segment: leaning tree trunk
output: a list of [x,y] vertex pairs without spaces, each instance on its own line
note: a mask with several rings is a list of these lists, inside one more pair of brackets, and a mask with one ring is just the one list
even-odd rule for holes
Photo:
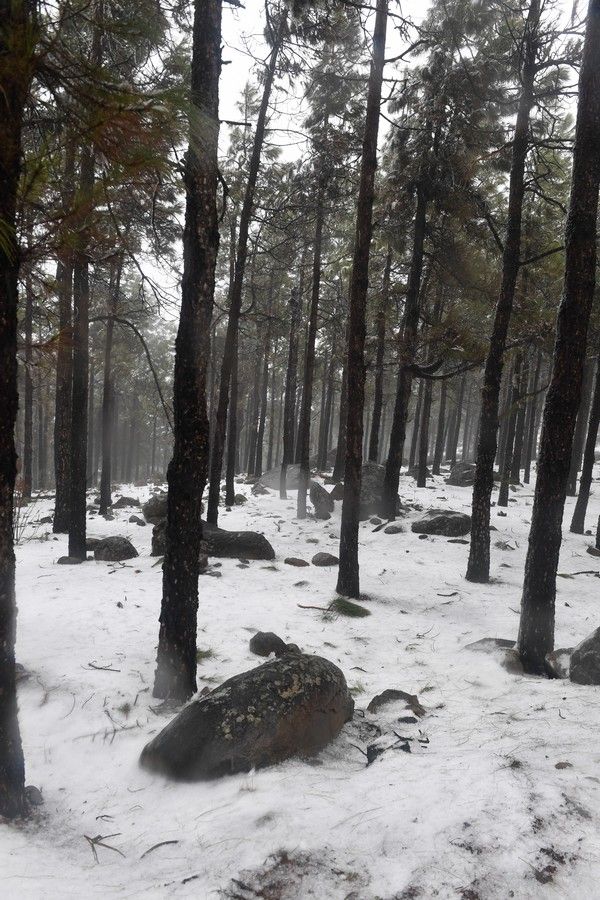
[[576,417],[580,401],[589,322],[595,287],[597,220],[600,179],[600,0],[590,0],[579,85],[579,93],[570,203],[566,228],[564,289],[558,314],[552,374],[545,404],[533,510],[525,572],[518,643],[518,648],[525,670],[531,673],[543,673],[546,654],[553,649],[556,578],[561,541],[561,529]]
[[596,442],[600,423],[600,358],[599,356],[594,386],[593,398],[589,418],[588,429],[583,459],[583,464],[579,487],[579,492],[569,531],[583,535],[585,526],[585,517],[590,493],[595,455]]
[[472,524],[470,550],[466,577],[468,581],[484,583],[489,580],[490,558],[490,504],[493,487],[493,468],[497,447],[499,399],[505,347],[512,311],[520,262],[523,199],[525,188],[525,165],[529,144],[529,121],[534,99],[534,91],[540,10],[540,0],[531,0],[525,30],[523,49],[522,86],[513,141],[509,187],[508,218],[502,261],[502,281],[493,323],[489,349],[484,371],[472,506]]
[[17,383],[17,290],[20,258],[15,234],[17,197],[20,173],[23,113],[33,72],[33,55],[35,47],[35,4],[26,0],[16,3],[11,0],[0,0],[0,174],[0,220],[3,236],[0,242],[0,817],[14,818],[25,814],[27,808],[24,784],[24,763],[17,711],[15,659],[16,618],[15,567],[13,528],[14,489],[16,474],[16,456],[14,434],[18,406]]
[[381,424],[381,417],[383,402],[384,365],[387,309],[389,300],[390,277],[392,260],[392,248],[388,247],[383,277],[381,297],[377,313],[377,346],[375,366],[376,370],[374,390],[373,409],[368,457],[369,462],[378,462]]
[[365,364],[366,310],[373,211],[375,176],[377,165],[377,144],[385,52],[388,0],[377,0],[373,40],[373,51],[368,86],[367,104],[361,163],[353,264],[350,285],[349,333],[347,363],[348,393],[345,474],[340,534],[340,557],[337,588],[339,594],[359,598],[358,534],[359,530],[365,381]]
[[254,204],[254,197],[264,138],[269,101],[278,57],[286,27],[286,16],[282,15],[266,70],[261,103],[258,115],[244,198],[239,221],[237,250],[235,265],[235,273],[232,289],[219,383],[219,395],[214,428],[207,513],[207,521],[212,524],[217,524],[222,469],[228,411],[231,376],[240,318],[245,269],[248,249],[248,235]]
[[[221,22],[222,0],[195,0],[191,72],[191,95],[190,138],[185,167],[186,210],[183,243],[183,269],[181,310],[176,344],[173,394],[174,422],[174,449],[167,475],[168,492],[165,553],[163,567],[163,589],[157,662],[153,693],[155,697],[186,701],[196,691],[196,658],[199,559],[202,534],[200,508],[207,475],[209,447],[209,427],[206,398],[206,382],[219,234],[217,206],[218,175],[218,100],[221,63]],[[200,133],[196,127],[198,120],[204,124]]]

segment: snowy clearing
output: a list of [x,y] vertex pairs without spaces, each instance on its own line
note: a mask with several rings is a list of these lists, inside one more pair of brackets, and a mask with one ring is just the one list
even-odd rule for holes
[[[198,648],[206,652],[197,669],[201,690],[262,662],[247,647],[256,630],[271,630],[310,653],[326,656],[341,667],[354,694],[357,712],[338,739],[312,763],[292,761],[267,770],[208,783],[173,784],[138,768],[141,747],[174,715],[151,697],[161,591],[161,568],[149,554],[152,528],[127,523],[133,509],[116,509],[114,522],[91,516],[88,535],[128,535],[141,556],[124,564],[88,562],[81,566],[58,566],[55,561],[66,552],[66,537],[52,538],[49,525],[26,527],[26,539],[17,549],[19,619],[17,655],[30,676],[18,686],[28,783],[41,788],[45,802],[37,819],[23,826],[4,826],[0,846],[2,895],[8,898],[103,897],[373,898],[453,897],[474,898],[595,897],[600,873],[600,752],[593,737],[600,725],[600,689],[508,673],[494,657],[462,649],[485,636],[515,638],[533,488],[525,486],[512,493],[506,518],[492,510],[493,583],[482,587],[463,580],[468,545],[410,533],[410,517],[404,534],[387,535],[367,522],[361,525],[361,578],[370,617],[330,617],[297,604],[326,607],[334,595],[336,569],[294,568],[282,562],[289,555],[309,560],[318,549],[338,553],[340,503],[331,521],[295,520],[295,491],[283,502],[275,494],[254,498],[246,486],[247,504],[220,515],[221,527],[262,530],[277,551],[275,563],[223,561],[200,579]],[[574,646],[597,626],[598,581],[592,573],[558,578],[556,647]],[[448,487],[440,477],[421,491],[403,476],[400,496],[405,502],[469,512],[471,489]],[[600,572],[600,561],[585,552],[592,539],[564,533],[560,573]],[[416,693],[428,713],[415,724],[401,702],[365,714],[368,701],[387,687]],[[374,742],[388,749],[366,767],[366,745]],[[50,513],[51,500],[38,500],[31,512],[35,519]],[[591,499],[588,522],[595,523],[600,507],[598,496]],[[120,493],[146,498],[150,491],[126,485]],[[568,499],[565,522],[571,518],[573,499]],[[107,847],[89,843],[101,834]],[[497,539],[515,549],[495,549]],[[376,742],[373,724],[385,732]]]

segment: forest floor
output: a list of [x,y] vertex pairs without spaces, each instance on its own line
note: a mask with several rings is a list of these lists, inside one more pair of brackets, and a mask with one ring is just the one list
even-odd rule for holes
[[[336,568],[291,568],[282,561],[289,555],[309,560],[318,549],[338,553],[340,503],[331,521],[295,520],[295,492],[284,502],[275,495],[250,497],[246,505],[221,514],[221,527],[262,530],[276,550],[275,563],[227,561],[200,579],[198,687],[211,687],[262,662],[247,649],[255,630],[269,630],[340,665],[354,693],[356,718],[312,764],[293,760],[267,770],[206,783],[174,784],[141,770],[137,762],[141,748],[173,715],[151,697],[161,589],[161,568],[150,554],[151,528],[128,524],[131,509],[118,510],[112,523],[91,516],[89,535],[128,534],[141,556],[124,564],[93,562],[74,567],[55,564],[66,552],[66,537],[53,538],[49,526],[30,524],[51,511],[51,500],[38,500],[31,508],[18,549],[18,659],[30,675],[18,688],[28,783],[40,787],[45,801],[34,821],[0,831],[0,894],[6,898],[160,897],[367,900],[401,898],[591,898],[600,895],[600,689],[509,673],[494,656],[463,649],[484,636],[515,638],[532,497],[531,486],[514,491],[505,518],[494,511],[493,553],[493,582],[483,587],[463,580],[468,547],[437,536],[422,540],[410,531],[411,512],[404,534],[387,535],[368,522],[361,525],[361,580],[370,617],[332,617],[298,605],[326,607],[334,595]],[[592,539],[565,532],[560,567],[558,583],[556,647],[573,646],[597,627],[600,561],[585,552]],[[421,491],[402,477],[400,494],[405,502],[469,511],[470,488],[449,488],[440,477]],[[363,712],[372,697],[387,687],[417,694],[427,714],[416,723],[398,722],[411,714],[396,703],[373,714]],[[364,753],[376,722],[385,730],[379,745],[390,747],[367,767]],[[588,522],[595,523],[600,510],[600,492],[590,502]],[[121,493],[146,498],[150,490],[123,486]],[[574,501],[568,501],[565,522],[569,521]],[[394,729],[406,740],[387,739]],[[91,844],[101,834],[106,846]]]

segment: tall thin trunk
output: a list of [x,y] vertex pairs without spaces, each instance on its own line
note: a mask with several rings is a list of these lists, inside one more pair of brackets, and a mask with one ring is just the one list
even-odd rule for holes
[[299,422],[299,471],[297,501],[297,518],[302,519],[306,518],[307,510],[307,497],[310,468],[310,448],[313,385],[315,361],[315,348],[318,325],[318,316],[320,292],[321,272],[322,239],[325,211],[325,194],[327,183],[327,173],[322,159],[316,205],[316,216],[314,241],[311,298],[306,347],[301,411]]
[[25,316],[24,329],[25,347],[24,400],[23,452],[22,475],[22,495],[24,499],[31,499],[33,480],[33,377],[32,373],[33,359],[33,289],[29,276],[26,280],[25,297]]
[[556,577],[561,541],[561,529],[576,417],[580,401],[589,322],[595,289],[598,198],[600,182],[600,0],[590,0],[579,83],[579,93],[570,201],[565,240],[565,272],[563,294],[558,313],[553,368],[545,404],[533,510],[525,572],[518,643],[521,659],[527,672],[543,672],[546,654],[553,648]]
[[419,433],[423,396],[423,379],[418,382],[417,394],[413,418],[413,423],[410,446],[408,467],[410,472],[414,469]]
[[219,396],[215,421],[211,464],[207,516],[207,521],[213,524],[217,523],[222,468],[229,400],[232,367],[241,310],[244,277],[248,248],[248,235],[254,204],[255,189],[260,163],[270,96],[278,57],[286,27],[286,16],[282,15],[265,74],[262,97],[257,122],[243,203],[239,221],[238,240],[235,267],[235,274],[232,290],[219,384]]
[[227,440],[226,481],[226,506],[233,506],[235,502],[235,479],[238,450],[239,433],[238,428],[238,373],[239,365],[237,339],[236,341],[231,377],[231,388],[228,415]]
[[302,300],[304,281],[304,271],[306,248],[302,253],[300,264],[300,279],[299,288],[292,288],[289,304],[290,310],[290,325],[288,355],[285,384],[285,393],[283,419],[283,454],[280,479],[280,499],[287,499],[286,485],[288,465],[293,462],[296,412],[296,400],[299,340],[299,330],[302,313]]
[[[120,286],[123,258],[120,254],[111,264],[110,279],[109,308],[106,326],[103,381],[102,422],[102,461],[100,491],[100,513],[105,516],[112,503],[111,491],[113,462],[112,456],[113,446],[113,428],[115,404],[114,399],[114,389],[112,365],[112,352],[114,336],[114,318],[117,313],[120,293]],[[153,454],[152,470],[154,473],[154,456]]]
[[593,397],[590,411],[588,428],[585,446],[582,471],[579,486],[579,492],[572,519],[570,529],[572,533],[584,534],[585,519],[591,486],[593,468],[595,460],[595,451],[600,421],[600,357],[599,355],[594,386]]
[[521,361],[521,355],[517,354],[514,364],[511,380],[511,386],[509,396],[508,425],[503,460],[499,493],[497,503],[499,507],[508,507],[508,496],[514,449],[520,397]]
[[376,324],[377,334],[377,342],[373,407],[368,457],[368,461],[377,462],[379,457],[379,449],[382,407],[383,403],[383,392],[385,345],[387,311],[389,300],[389,292],[392,257],[392,248],[388,247],[384,269],[380,302],[378,307]]
[[373,51],[369,78],[357,208],[354,253],[350,289],[349,332],[347,366],[348,378],[347,435],[344,490],[340,534],[340,557],[337,587],[339,594],[359,598],[358,534],[359,530],[365,381],[365,364],[366,310],[373,211],[375,174],[377,166],[377,145],[385,53],[388,0],[377,0],[373,40]]
[[[190,138],[185,167],[186,208],[183,250],[182,300],[176,345],[173,393],[174,433],[173,455],[167,472],[168,494],[163,584],[157,664],[153,691],[154,697],[186,700],[196,691],[196,657],[199,557],[202,535],[200,508],[208,468],[209,434],[206,394],[206,381],[219,235],[217,204],[218,177],[218,101],[221,64],[221,22],[222,0],[195,0],[191,71],[191,95]],[[202,122],[201,132],[197,128],[197,122]]]
[[529,374],[529,366],[527,361],[523,361],[518,388],[518,404],[515,435],[510,474],[510,481],[514,483],[519,483],[520,479],[520,474],[524,453],[525,421],[526,417],[526,402],[523,398],[526,393]]
[[447,381],[443,380],[441,384],[438,416],[438,420],[432,470],[432,475],[439,475],[442,459],[444,447],[444,441],[446,422],[447,386]]
[[499,398],[505,347],[513,305],[520,262],[523,201],[525,188],[525,164],[529,146],[529,119],[534,100],[534,87],[539,38],[540,0],[531,0],[525,28],[523,47],[522,85],[513,140],[509,188],[508,215],[502,262],[502,279],[484,372],[472,507],[472,524],[470,550],[466,578],[470,581],[484,583],[489,580],[490,557],[490,503],[493,486],[493,467],[497,446]]
[[588,424],[594,379],[594,370],[595,360],[590,360],[585,364],[582,387],[582,394],[576,422],[567,489],[567,496],[575,496],[577,491],[577,478],[581,466]]
[[535,451],[534,443],[539,405],[538,388],[540,375],[542,356],[541,349],[536,354],[536,362],[529,388],[531,396],[529,401],[528,418],[526,429],[524,472],[523,480],[525,484],[530,484],[531,464]]
[[95,414],[95,360],[90,356],[89,368],[88,423],[87,450],[87,482],[88,486],[93,486],[95,482],[95,472],[94,468],[95,456],[94,440]]
[[[346,450],[347,420],[348,390],[347,361],[343,367],[340,395],[339,416],[338,427],[338,439],[333,474],[332,476],[335,482],[341,481],[344,477]],[[348,334],[346,334],[345,349],[348,345]]]
[[23,113],[33,72],[36,37],[34,0],[16,3],[11,0],[0,0],[0,131],[0,220],[4,237],[0,243],[0,815],[10,819],[23,815],[27,809],[24,784],[24,761],[17,712],[15,660],[16,614],[13,517],[16,458],[14,435],[18,404],[17,387],[17,292],[20,258],[15,234],[17,197],[21,163]]

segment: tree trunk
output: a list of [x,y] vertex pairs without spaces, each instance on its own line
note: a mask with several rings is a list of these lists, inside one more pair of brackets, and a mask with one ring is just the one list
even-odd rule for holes
[[446,423],[447,385],[447,380],[443,380],[441,384],[438,418],[434,456],[432,471],[432,475],[439,475],[443,454]]
[[25,321],[24,325],[25,351],[24,394],[23,458],[22,467],[22,499],[31,499],[33,480],[33,383],[32,368],[33,362],[32,358],[33,332],[33,290],[29,276],[25,282]]
[[15,562],[13,540],[13,517],[16,458],[14,435],[18,404],[17,387],[17,290],[20,259],[15,234],[17,197],[20,173],[23,112],[33,72],[33,56],[35,48],[35,4],[27,1],[16,3],[11,0],[0,0],[0,60],[0,173],[0,221],[4,238],[0,242],[0,816],[13,819],[27,812],[24,783],[24,759],[18,722],[15,667],[16,610],[15,587]]
[[244,277],[248,248],[248,235],[254,204],[254,196],[264,138],[269,100],[275,72],[278,55],[283,39],[287,16],[282,15],[278,32],[275,38],[266,70],[260,109],[258,115],[244,198],[239,220],[238,239],[235,268],[235,274],[232,290],[219,384],[219,394],[214,431],[207,514],[207,521],[212,524],[217,524],[220,489],[232,367],[241,310]]
[[312,278],[311,300],[307,335],[301,409],[299,423],[299,473],[297,499],[297,518],[306,519],[307,497],[310,468],[310,445],[313,385],[315,362],[315,348],[318,325],[318,318],[321,272],[322,237],[325,211],[325,197],[327,178],[324,161],[322,159],[317,196]]
[[359,598],[358,534],[359,530],[365,381],[365,363],[364,354],[366,331],[366,310],[373,211],[375,174],[377,165],[377,144],[385,52],[388,5],[387,0],[377,0],[373,40],[373,51],[368,85],[367,104],[360,173],[360,182],[357,208],[355,244],[350,288],[349,331],[347,366],[348,380],[347,434],[344,490],[340,534],[340,556],[337,589],[341,595]]
[[506,340],[512,311],[520,260],[525,164],[529,146],[529,122],[534,96],[540,10],[540,0],[531,0],[525,28],[523,47],[522,85],[513,140],[509,187],[508,218],[502,261],[502,279],[500,293],[496,308],[484,373],[472,507],[472,524],[470,550],[466,577],[469,581],[483,583],[489,581],[490,555],[490,503],[493,486],[493,467],[497,446],[499,397]]
[[[120,254],[111,264],[109,296],[109,313],[106,325],[103,384],[102,419],[102,458],[99,513],[105,516],[112,503],[111,491],[112,477],[113,424],[115,407],[114,398],[114,388],[112,366],[112,351],[114,335],[114,318],[117,313],[120,293],[120,285],[123,259]],[[151,471],[154,472],[154,452]]]
[[302,313],[302,299],[304,280],[305,249],[301,255],[300,272],[300,282],[299,289],[292,288],[289,304],[290,310],[290,328],[287,367],[286,371],[283,422],[283,455],[281,467],[280,486],[280,499],[287,499],[286,485],[287,467],[293,462],[296,412],[296,400],[299,339],[299,329]]
[[[333,478],[336,483],[344,479],[344,474],[346,451],[348,389],[347,362],[343,369],[340,393],[339,418],[338,427],[338,437],[335,462],[334,463]],[[345,347],[346,353],[348,344],[348,334],[346,334]]]
[[579,83],[579,93],[570,202],[565,241],[565,272],[563,294],[558,313],[552,374],[545,404],[534,502],[525,571],[518,644],[521,659],[527,672],[543,673],[546,654],[553,649],[556,578],[561,540],[561,529],[576,417],[580,401],[589,322],[595,286],[597,219],[600,178],[600,0],[590,0]]
[[594,368],[595,360],[585,363],[582,387],[582,395],[576,422],[567,489],[567,496],[575,496],[577,492],[577,478],[581,466],[586,434],[588,429],[588,423],[594,378]]
[[379,457],[379,449],[381,418],[383,399],[384,366],[387,310],[389,301],[389,292],[392,257],[392,248],[388,247],[383,277],[381,297],[378,309],[376,326],[377,334],[376,368],[371,429],[368,456],[368,461],[377,462]]
[[535,452],[535,448],[534,444],[539,404],[538,390],[540,375],[542,356],[541,349],[537,354],[535,367],[529,389],[531,396],[529,402],[528,419],[526,427],[525,457],[524,464],[524,473],[523,480],[525,484],[530,484],[531,464]]
[[405,441],[407,416],[412,387],[412,376],[407,367],[414,361],[420,310],[420,292],[423,263],[428,201],[423,182],[417,186],[417,202],[415,214],[412,258],[407,289],[396,392],[386,469],[382,494],[382,514],[391,521],[396,517],[399,480]]
[[[168,494],[165,553],[163,567],[163,589],[157,662],[153,693],[155,697],[186,701],[196,691],[196,657],[199,557],[202,534],[200,507],[208,469],[209,435],[206,394],[206,381],[219,235],[217,204],[218,174],[218,93],[221,64],[221,20],[222,0],[195,0],[191,74],[191,94],[190,139],[185,166],[186,210],[183,243],[182,303],[176,344],[173,393],[174,427],[174,449],[167,475]],[[199,120],[203,123],[201,144],[196,125]]]
[[599,356],[595,380],[586,441],[583,459],[583,464],[579,487],[579,492],[570,527],[571,533],[584,534],[585,518],[590,493],[595,455],[596,444],[600,422],[600,358]]
[[508,416],[508,424],[501,476],[499,493],[497,503],[498,507],[508,507],[509,488],[514,448],[520,397],[519,390],[521,375],[521,358],[519,353],[515,360],[511,380],[511,385],[509,393]]
[[228,415],[227,440],[226,481],[226,505],[232,507],[235,503],[235,480],[238,443],[238,369],[239,365],[238,352],[238,342],[236,338],[231,378],[231,388]]

